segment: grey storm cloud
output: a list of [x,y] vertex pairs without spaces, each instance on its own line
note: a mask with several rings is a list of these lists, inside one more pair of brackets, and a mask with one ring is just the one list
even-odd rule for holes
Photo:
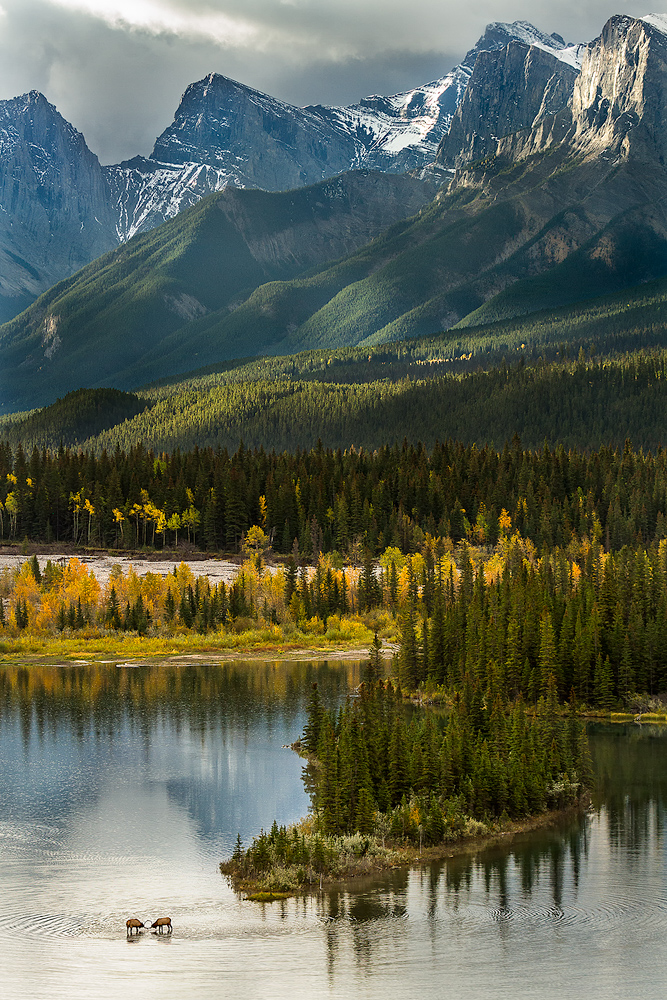
[[569,40],[587,41],[596,35],[611,14],[622,12],[638,16],[649,11],[642,5],[627,4],[620,11],[598,1],[576,4],[570,0],[488,0],[464,6],[459,0],[175,0],[0,0],[0,100],[37,88],[85,135],[88,144],[104,163],[150,152],[155,138],[171,120],[185,86],[214,70],[294,104],[348,104],[370,93],[392,94],[441,76],[466,54],[489,21],[527,19],[545,31],[557,31]]

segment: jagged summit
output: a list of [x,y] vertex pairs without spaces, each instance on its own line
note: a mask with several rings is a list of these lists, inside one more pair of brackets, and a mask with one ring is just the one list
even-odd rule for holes
[[97,157],[89,149],[82,134],[75,129],[40,92],[33,90],[15,98],[0,102],[0,317],[3,321],[16,314],[41,292],[65,275],[73,272],[114,245],[114,211],[109,199],[108,188]]
[[494,22],[488,25],[480,42],[486,43],[480,50],[487,51],[503,48],[513,40],[522,42],[527,45],[543,49],[562,61],[576,68],[580,67],[586,45],[582,43],[567,43],[558,33],[546,34],[527,21],[519,20],[510,23],[500,22]]
[[[79,287],[90,323],[68,297],[73,284],[43,299],[0,333],[0,368],[15,385],[78,371],[65,349],[55,354],[51,342],[55,320],[62,345],[71,334],[94,376],[100,365],[99,315],[107,317],[109,365],[117,363],[119,330],[130,360],[122,378],[139,378],[133,359],[142,352],[142,381],[168,372],[200,350],[201,364],[266,350],[282,352],[432,334],[452,326],[485,323],[620,289],[667,273],[667,17],[652,15],[640,19],[617,14],[590,45],[577,47],[522,22],[491,24],[464,62],[437,81],[388,97],[372,95],[349,107],[294,107],[219,74],[211,74],[187,88],[173,122],[156,143],[153,156],[102,169],[118,242],[172,218],[170,225],[120,251],[117,311],[110,320],[106,274],[93,305],[87,277]],[[445,171],[450,184],[429,205],[355,254],[290,280],[281,268],[264,276],[264,258],[286,260],[296,273],[295,248],[338,256],[351,228],[370,207],[406,197],[402,185],[430,176],[433,190]],[[383,174],[325,181],[326,192],[312,188],[277,196],[238,188],[302,187],[310,178],[327,178],[352,166],[380,166]],[[40,119],[37,105],[24,115],[17,108],[0,123],[13,138]],[[149,267],[135,268],[137,246],[169,264],[159,285]],[[399,178],[386,175],[432,162],[438,136],[443,137],[438,168]],[[234,279],[234,294],[220,301],[220,280],[208,270],[224,259],[225,281]],[[195,267],[182,234],[192,224],[203,244]],[[227,185],[228,191],[175,220],[173,216],[208,192]],[[173,247],[185,254],[182,287],[170,261]],[[337,186],[348,184],[348,210],[342,212]],[[34,149],[20,139],[13,155],[31,157]],[[278,200],[286,222],[278,234],[273,223]],[[36,184],[24,204],[36,204],[43,191]],[[251,273],[266,282],[249,295]],[[11,204],[11,172],[1,178]],[[298,266],[313,268],[313,257],[305,254]],[[295,198],[303,207],[295,226]],[[147,274],[153,299],[145,297]],[[202,287],[202,267],[211,280]]]
[[477,54],[469,84],[452,120],[449,131],[443,138],[437,154],[437,163],[444,167],[457,167],[495,153],[499,140],[527,129],[533,130],[544,120],[565,108],[571,99],[578,71],[577,65],[587,49],[582,46],[566,45],[560,37],[546,36],[526,22],[516,22],[511,25],[492,25],[489,30],[490,38],[504,40],[510,27],[514,34],[503,47],[490,48]]
[[390,96],[372,95],[346,107],[316,105],[297,108],[215,72],[187,87],[172,124],[159,136],[150,159],[167,164],[203,163],[221,170],[229,181],[240,186],[258,186],[272,190],[314,182],[343,170],[360,166],[394,172],[421,168],[432,162],[468,86],[476,62],[481,53],[501,50],[514,40],[543,50],[570,67],[578,67],[584,46],[565,43],[561,36],[547,35],[526,21],[491,23],[461,64],[433,82]]

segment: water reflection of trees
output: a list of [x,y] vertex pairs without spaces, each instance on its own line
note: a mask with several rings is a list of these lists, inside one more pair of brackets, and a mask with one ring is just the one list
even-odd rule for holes
[[[199,838],[229,837],[229,850],[239,830],[246,839],[277,816],[283,821],[296,818],[293,803],[302,799],[296,758],[285,769],[276,764],[274,751],[292,756],[278,747],[300,735],[312,682],[317,681],[324,699],[331,705],[339,704],[360,679],[358,663],[229,662],[217,665],[162,663],[138,668],[119,668],[111,664],[17,667],[0,667],[0,749],[7,763],[0,793],[17,808],[34,810],[39,816],[66,818],[85,804],[88,809],[125,773],[124,767],[142,761],[134,782],[144,790],[155,780],[164,786],[168,799],[194,819]],[[30,795],[24,802],[15,778],[22,774],[30,774]]]
[[533,905],[531,898],[541,888],[540,904],[554,921],[561,919],[567,901],[576,900],[583,860],[589,852],[589,820],[582,816],[561,825],[522,836],[511,850],[499,844],[476,855],[462,854],[411,871],[405,869],[377,879],[375,885],[350,894],[343,892],[324,894],[316,903],[318,915],[325,921],[329,973],[333,977],[336,964],[347,946],[351,944],[356,963],[365,970],[372,966],[374,946],[386,950],[387,921],[396,918],[420,919],[422,910],[434,948],[449,921],[457,918],[480,893],[484,896],[485,909],[496,923],[501,940],[509,933],[509,918]]
[[186,725],[191,732],[204,734],[214,723],[220,730],[249,731],[253,719],[260,709],[269,729],[274,719],[291,722],[303,711],[310,685],[317,680],[324,700],[333,704],[340,703],[349,689],[359,683],[359,664],[349,662],[332,664],[294,663],[245,663],[235,662],[212,665],[163,663],[135,668],[119,668],[114,665],[8,666],[0,669],[0,725],[18,717],[24,741],[28,742],[34,732],[40,740],[47,731],[55,733],[64,727],[81,743],[93,733],[112,742],[122,723],[137,729],[147,737],[158,722],[168,722],[177,734]]
[[592,727],[591,732],[596,781],[592,802],[597,809],[606,811],[610,844],[615,851],[623,851],[631,862],[643,852],[653,837],[660,841],[663,836],[665,808],[667,800],[667,726],[626,724],[622,725]]
[[[562,824],[519,837],[509,849],[499,845],[473,856],[462,854],[394,879],[393,875],[377,881],[375,893],[366,893],[352,917],[352,906],[345,894],[332,896],[319,904],[323,915],[333,923],[326,928],[330,970],[332,974],[339,952],[351,933],[354,951],[360,964],[370,965],[374,940],[381,941],[381,935],[358,927],[359,922],[378,922],[400,914],[418,920],[423,910],[434,946],[446,923],[468,911],[467,906],[482,894],[489,917],[497,922],[499,937],[508,935],[512,916],[535,909],[540,919],[559,921],[576,902],[591,843],[591,815],[583,814]],[[640,863],[648,848],[662,840],[667,794],[667,726],[592,725],[590,733],[596,778],[592,805],[606,816],[610,849],[624,854],[624,864]]]
[[351,941],[355,962],[364,973],[370,972],[372,967],[375,942],[386,943],[386,920],[404,920],[408,912],[406,898],[409,875],[408,869],[400,869],[385,877],[382,889],[378,891],[377,884],[365,883],[356,886],[353,892],[331,890],[316,897],[315,904],[317,915],[325,924],[328,974],[333,979],[337,962],[347,943]]

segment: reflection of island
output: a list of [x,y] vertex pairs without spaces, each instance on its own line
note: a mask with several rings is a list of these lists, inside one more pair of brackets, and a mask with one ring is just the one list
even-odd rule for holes
[[667,798],[667,726],[649,724],[637,725],[631,724],[592,727],[591,732],[594,737],[591,742],[594,758],[596,781],[593,798],[596,808],[605,810],[608,824],[611,849],[624,852],[631,857],[644,850],[651,837],[656,836],[661,842]]
[[93,809],[106,790],[121,783],[153,791],[161,785],[171,801],[194,819],[200,837],[229,840],[230,849],[238,831],[246,838],[272,819],[271,809],[287,822],[304,812],[304,795],[298,759],[280,747],[297,736],[304,725],[305,700],[314,679],[330,704],[339,704],[359,680],[357,663],[331,665],[303,663],[163,664],[123,670],[112,665],[7,667],[0,671],[0,738],[6,766],[0,789],[5,804],[63,820],[75,809]]
[[[558,826],[538,829],[513,841],[510,849],[498,844],[474,854],[461,854],[417,869],[391,872],[362,887],[361,893],[330,893],[316,904],[326,924],[329,971],[332,976],[340,956],[352,953],[364,972],[374,966],[382,949],[382,937],[373,927],[375,923],[405,916],[414,927],[421,927],[433,950],[442,950],[446,939],[460,926],[463,938],[470,934],[470,925],[496,928],[493,935],[501,946],[527,924],[555,930],[585,914],[593,934],[599,922],[611,921],[614,908],[622,924],[624,908],[657,899],[658,913],[662,906],[661,884],[656,886],[654,875],[663,871],[662,844],[667,794],[667,726],[591,725],[590,743],[597,775],[592,813],[571,817]],[[628,873],[635,872],[635,889],[631,902],[627,896]],[[657,859],[652,870],[650,857]]]

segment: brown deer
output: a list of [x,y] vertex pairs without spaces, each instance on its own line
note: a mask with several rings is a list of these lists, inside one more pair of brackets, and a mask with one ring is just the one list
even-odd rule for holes
[[126,921],[126,935],[132,935],[134,929],[138,935],[140,929],[144,928],[144,923],[135,918],[131,918]]
[[163,932],[163,928],[167,927],[167,933],[172,933],[171,917],[159,917],[152,923],[150,925],[151,928],[158,928],[158,931],[161,935]]

